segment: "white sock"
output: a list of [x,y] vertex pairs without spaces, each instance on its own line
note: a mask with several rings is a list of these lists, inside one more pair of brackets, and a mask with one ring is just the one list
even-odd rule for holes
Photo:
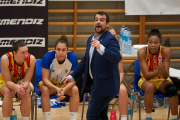
[[29,117],[23,117],[22,115],[22,120],[29,120]]
[[44,120],[51,120],[51,117],[50,112],[43,112],[44,118]]
[[3,117],[3,120],[10,120],[10,117]]
[[70,112],[70,120],[76,120],[77,118],[77,112]]
[[146,113],[146,117],[152,118],[152,113]]
[[121,115],[121,120],[127,120],[127,115]]
[[171,115],[172,120],[173,119],[177,118],[177,115]]

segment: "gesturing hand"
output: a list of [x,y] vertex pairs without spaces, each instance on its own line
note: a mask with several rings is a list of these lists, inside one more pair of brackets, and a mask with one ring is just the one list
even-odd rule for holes
[[60,83],[64,83],[66,85],[71,82],[71,79],[68,77],[63,78],[60,82]]
[[92,42],[91,41],[92,47],[96,47],[96,49],[99,49],[100,47],[100,42],[97,40],[91,40]]

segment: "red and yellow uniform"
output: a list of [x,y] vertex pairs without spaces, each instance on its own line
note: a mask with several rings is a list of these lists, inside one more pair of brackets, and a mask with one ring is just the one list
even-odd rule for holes
[[[24,78],[25,75],[27,70],[28,70],[30,63],[30,54],[28,54],[28,56],[26,60],[22,66],[17,65],[14,59],[14,57],[12,53],[12,52],[6,53],[7,57],[8,55],[9,61],[9,69],[11,76],[11,80],[15,83],[17,83],[20,79]],[[4,80],[1,74],[0,83],[0,88],[2,85],[2,83]]]
[[[147,52],[146,57],[146,62],[148,66],[149,70],[149,72],[152,72],[156,70],[159,63],[162,62],[163,62],[163,57],[162,46],[160,46],[159,51],[157,54],[151,54],[147,46],[146,54]],[[164,79],[161,72],[160,74],[153,78],[148,81],[150,81],[154,84],[157,89],[158,89],[160,84],[161,84],[162,81],[167,80],[171,81],[172,80],[168,77],[167,79]],[[143,75],[142,71],[140,71],[141,76],[142,76],[138,83],[139,88],[141,88],[143,82],[146,81],[146,80]]]
[[[12,53],[13,52],[6,53],[7,57],[8,55],[9,63],[9,69],[11,76],[11,80],[15,83],[16,83],[24,78],[25,75],[27,70],[28,70],[28,69],[30,65],[30,54],[28,54],[28,56],[26,60],[23,64],[23,65],[20,66],[16,64],[16,60],[15,62],[14,57]],[[5,83],[4,79],[0,73],[0,89]]]

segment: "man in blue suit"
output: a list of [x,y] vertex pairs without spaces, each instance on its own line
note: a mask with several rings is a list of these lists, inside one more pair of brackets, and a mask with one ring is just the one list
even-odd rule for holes
[[109,17],[106,12],[100,11],[95,14],[94,19],[94,26],[96,33],[88,38],[87,45],[87,47],[85,55],[82,59],[78,66],[73,73],[66,77],[60,82],[64,82],[66,84],[73,81],[78,79],[84,73],[84,77],[82,85],[82,89],[81,93],[82,93],[87,83],[91,85],[91,100],[89,105],[88,108],[86,118],[87,116],[87,120],[108,120],[108,116],[107,115],[109,103],[119,92],[120,83],[120,79],[118,67],[118,64],[121,59],[120,52],[119,54],[120,48],[117,39],[110,32],[109,33],[107,29],[109,26]]

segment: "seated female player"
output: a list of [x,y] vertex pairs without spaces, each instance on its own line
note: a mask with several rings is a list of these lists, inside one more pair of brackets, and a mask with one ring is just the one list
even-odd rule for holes
[[68,52],[68,41],[66,36],[61,36],[61,38],[56,41],[55,46],[55,50],[53,51],[47,52],[44,56],[41,64],[42,68],[42,81],[39,82],[39,91],[42,93],[41,98],[41,104],[45,120],[49,120],[51,119],[50,114],[50,100],[49,96],[55,94],[56,94],[60,97],[58,99],[60,100],[65,98],[64,94],[70,96],[70,103],[69,107],[70,111],[70,120],[76,120],[77,116],[78,109],[79,103],[79,92],[77,87],[75,84],[75,82],[71,83],[66,86],[64,84],[60,84],[60,81],[65,77],[74,71],[75,69],[78,65],[78,63],[76,55],[72,52]]
[[145,102],[146,114],[146,119],[144,120],[152,120],[152,116],[151,114],[153,102],[153,96],[155,92],[163,93],[167,95],[169,100],[169,105],[171,110],[172,116],[172,120],[178,120],[177,117],[178,100],[177,91],[175,85],[174,85],[169,77],[169,69],[171,52],[169,48],[162,46],[161,45],[161,35],[158,29],[152,29],[149,34],[148,37],[148,42],[147,40],[148,47],[144,47],[140,49],[139,48],[138,55],[139,63],[141,71],[141,78],[139,81],[138,85],[141,90],[145,92],[144,98]]

